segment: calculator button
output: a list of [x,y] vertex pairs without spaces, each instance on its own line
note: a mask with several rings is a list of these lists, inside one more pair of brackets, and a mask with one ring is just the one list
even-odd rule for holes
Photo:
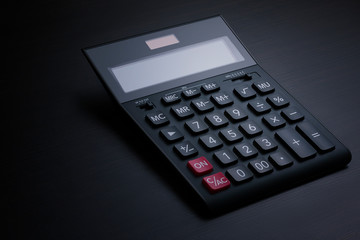
[[240,141],[243,139],[243,135],[236,129],[232,127],[228,127],[220,131],[219,135],[225,140],[229,143],[232,143]]
[[257,99],[248,103],[249,108],[255,113],[258,114],[263,114],[271,111],[271,109],[270,105],[265,102],[265,101],[261,99]]
[[146,119],[154,126],[156,127],[164,125],[169,123],[169,121],[166,116],[162,111],[155,111],[150,113],[149,112],[146,116]]
[[233,168],[227,170],[226,173],[234,183],[240,183],[248,181],[252,179],[253,177],[253,176],[252,172],[248,170],[249,169],[242,165],[240,165]]
[[276,113],[271,113],[263,117],[263,121],[267,124],[266,125],[272,129],[275,129],[280,128],[286,125],[286,124],[285,120],[278,114]]
[[201,157],[196,159],[195,159],[188,162],[187,165],[190,170],[197,176],[204,175],[211,172],[213,169],[213,167],[205,157]]
[[293,161],[289,155],[284,152],[280,151],[274,153],[269,155],[269,159],[275,166],[279,168],[283,168],[291,166],[293,163]]
[[228,106],[234,103],[233,102],[233,101],[229,94],[228,94],[224,92],[220,92],[215,94],[214,93],[211,97],[211,100],[219,107],[223,107]]
[[299,121],[303,119],[304,119],[304,115],[295,107],[290,107],[286,109],[285,109],[281,112],[283,117],[287,119],[291,123]]
[[316,147],[319,151],[324,152],[333,150],[336,146],[328,140],[324,135],[311,124],[308,122],[302,122],[297,125],[296,129]]
[[238,159],[235,154],[227,149],[223,149],[225,150],[221,150],[214,153],[214,157],[217,161],[223,165],[227,165],[235,163]]
[[267,96],[267,101],[275,108],[281,108],[287,106],[289,103],[289,101],[284,97],[280,94],[277,93],[272,95],[268,97]]
[[210,150],[218,148],[222,146],[223,144],[221,140],[216,136],[213,134],[207,134],[207,135],[200,137],[199,142],[208,150]]
[[217,83],[211,82],[213,83],[209,83],[202,85],[202,87],[201,88],[204,93],[209,93],[217,91],[221,88],[220,87]]
[[199,134],[208,131],[209,127],[200,119],[197,118],[186,122],[185,121],[185,126],[190,132],[194,134]]
[[171,93],[173,94],[169,94],[162,97],[162,99],[163,103],[167,105],[177,103],[181,101],[181,100],[180,96],[176,93]]
[[248,120],[245,122],[240,124],[239,126],[240,130],[241,130],[249,137],[255,136],[260,134],[262,133],[262,129],[254,122],[252,120]]
[[215,128],[219,128],[227,125],[228,123],[228,121],[222,114],[218,113],[214,113],[212,114],[206,115],[205,119],[211,126]]
[[234,92],[240,99],[244,100],[247,100],[252,98],[256,96],[256,92],[248,85],[243,85],[238,87],[237,86],[234,90]]
[[262,137],[257,138],[254,140],[254,144],[260,151],[265,152],[269,152],[274,150],[277,149],[278,146],[277,145],[273,140],[266,136],[260,136]]
[[225,110],[225,114],[231,121],[235,122],[243,120],[247,118],[248,116],[246,112],[241,108],[237,106],[234,106]]
[[297,157],[304,160],[315,156],[316,152],[314,148],[298,133],[292,129],[281,129],[274,134],[281,139],[283,143],[293,151]]
[[194,115],[194,113],[192,109],[190,109],[190,107],[184,104],[179,104],[181,105],[173,106],[171,109],[173,113],[174,113],[177,118],[181,119],[188,118]]
[[260,175],[264,175],[272,172],[273,171],[273,167],[271,165],[267,160],[260,158],[261,159],[257,159],[250,161],[248,165],[251,170],[253,170],[256,174]]
[[212,111],[214,109],[214,105],[208,100],[204,98],[200,98],[192,101],[191,104],[197,111],[201,113],[206,112]]
[[248,159],[254,157],[258,154],[257,150],[251,145],[247,143],[242,143],[234,146],[234,151],[236,154],[244,159]]
[[170,126],[170,127],[165,128],[160,131],[160,135],[167,141],[170,142],[174,142],[184,138],[183,134],[174,126]]
[[195,155],[199,152],[197,150],[192,143],[188,141],[185,141],[181,143],[174,146],[174,150],[180,157],[185,158]]
[[226,178],[222,172],[219,172],[217,173],[203,178],[203,185],[208,189],[210,193],[215,193],[226,189],[230,187],[230,181]]
[[253,86],[258,93],[262,94],[266,94],[274,91],[274,88],[270,82],[264,80],[260,80],[262,81],[259,81],[253,84]]
[[194,98],[200,96],[201,93],[199,89],[197,88],[189,88],[191,89],[184,90],[182,93],[183,96],[187,99]]

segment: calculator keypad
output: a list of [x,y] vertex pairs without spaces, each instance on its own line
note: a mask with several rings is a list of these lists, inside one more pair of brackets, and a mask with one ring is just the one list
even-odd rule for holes
[[[271,82],[261,78],[254,82],[246,81],[236,85],[229,91],[229,89],[223,90],[220,84],[213,82],[206,83],[199,86],[163,95],[161,100],[165,106],[169,106],[169,112],[153,111],[146,115],[148,122],[155,127],[162,127],[159,132],[163,140],[173,145],[173,149],[180,161],[186,160],[187,169],[196,177],[202,175],[202,185],[211,193],[216,193],[228,189],[232,183],[236,186],[273,173],[275,171],[284,171],[294,165],[296,159],[300,161],[313,158],[318,153],[325,153],[336,148],[325,136],[310,123],[304,120],[304,116],[299,109],[291,105],[291,101],[275,88]],[[169,124],[168,114],[175,116],[176,122]],[[187,137],[181,131],[185,131],[193,137]],[[185,99],[182,102],[181,96]]]

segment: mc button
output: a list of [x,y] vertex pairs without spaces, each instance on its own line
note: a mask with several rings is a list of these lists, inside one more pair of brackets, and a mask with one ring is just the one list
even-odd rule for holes
[[169,123],[169,121],[165,114],[161,111],[155,111],[146,115],[146,119],[155,127],[161,126]]

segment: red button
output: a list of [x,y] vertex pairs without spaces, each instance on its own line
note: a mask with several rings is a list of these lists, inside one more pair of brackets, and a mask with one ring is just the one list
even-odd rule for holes
[[189,169],[191,169],[194,174],[198,176],[206,174],[212,171],[213,169],[213,167],[204,156],[199,158],[195,159],[188,162],[187,165]]
[[215,193],[222,190],[226,189],[230,187],[230,181],[224,176],[222,172],[219,172],[217,173],[203,178],[203,183],[208,190],[212,193]]

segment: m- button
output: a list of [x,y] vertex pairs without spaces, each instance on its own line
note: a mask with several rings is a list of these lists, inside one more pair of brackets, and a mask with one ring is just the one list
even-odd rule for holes
[[165,114],[161,111],[156,111],[149,113],[146,115],[146,119],[155,127],[161,126],[169,123],[169,121]]

